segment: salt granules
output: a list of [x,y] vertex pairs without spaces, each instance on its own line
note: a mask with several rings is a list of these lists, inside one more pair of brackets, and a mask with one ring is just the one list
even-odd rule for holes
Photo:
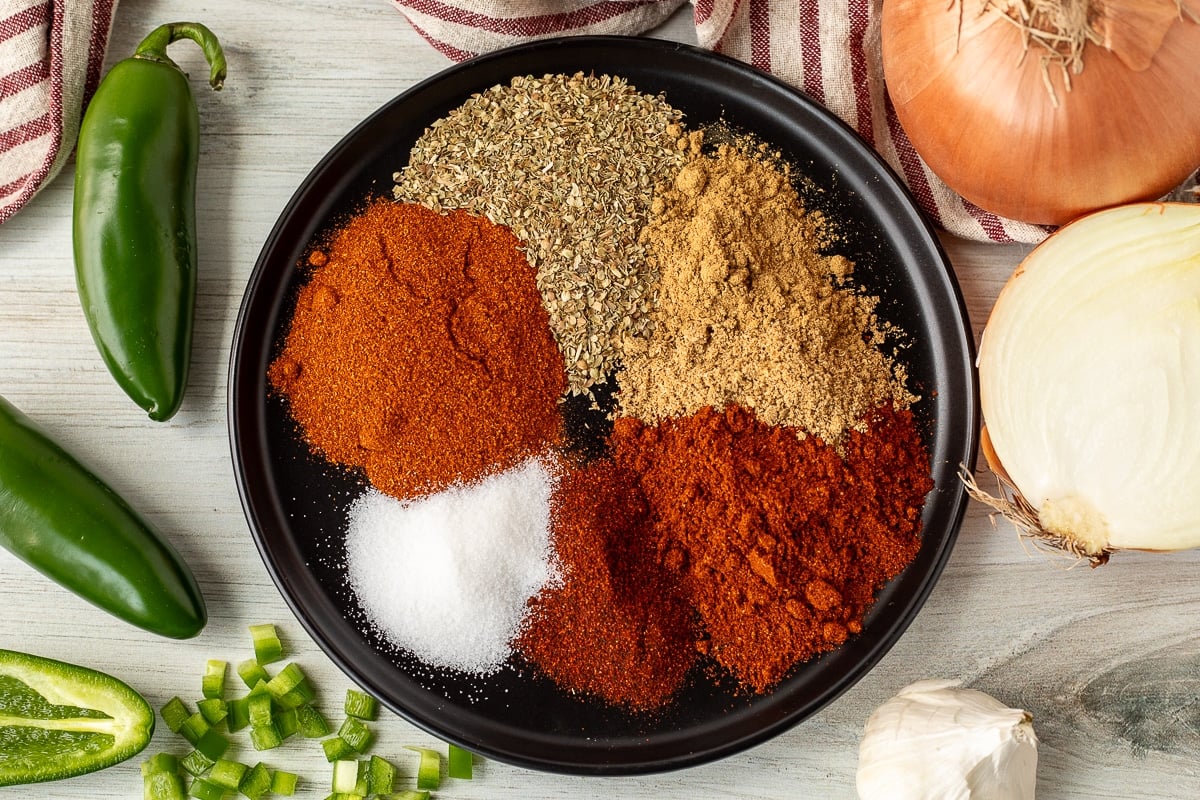
[[553,472],[539,459],[531,459],[510,470],[414,500],[403,501],[371,489],[351,506],[346,546],[349,581],[371,625],[395,645],[409,651],[430,665],[483,675],[499,669],[508,658],[525,617],[527,601],[554,578],[550,540],[550,500],[555,481]]

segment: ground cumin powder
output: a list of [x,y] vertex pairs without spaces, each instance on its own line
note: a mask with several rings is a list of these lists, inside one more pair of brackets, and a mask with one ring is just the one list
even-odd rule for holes
[[885,334],[873,311],[878,301],[846,285],[854,266],[844,257],[821,254],[830,237],[822,214],[806,211],[786,175],[733,145],[722,145],[714,156],[698,156],[679,172],[673,184],[654,199],[651,219],[640,236],[661,273],[652,335],[629,346],[620,378],[620,414],[650,422],[690,414],[707,405],[720,409],[733,402],[752,409],[763,424],[792,426],[836,445],[850,429],[863,430],[865,414],[887,403],[905,409],[915,398],[904,389],[905,373],[877,348]]

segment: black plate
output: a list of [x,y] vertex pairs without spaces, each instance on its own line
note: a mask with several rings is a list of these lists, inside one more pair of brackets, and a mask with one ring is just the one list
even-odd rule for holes
[[[810,716],[861,678],[892,646],[920,609],[949,556],[967,502],[955,470],[974,461],[978,423],[973,344],[963,302],[938,240],[897,178],[851,130],[816,103],[758,70],[696,48],[650,39],[587,37],[541,42],[491,54],[448,69],[395,98],[348,134],[311,172],[282,213],[252,273],[237,325],[231,363],[229,407],[231,444],[240,494],[257,547],[284,597],[313,638],[349,676],[399,714],[431,733],[489,757],[530,768],[584,774],[640,773],[678,768],[726,756],[763,741]],[[581,71],[622,75],[643,92],[663,93],[693,127],[719,120],[758,134],[813,180],[805,199],[835,216],[844,239],[837,248],[856,263],[858,281],[881,298],[880,315],[912,335],[903,355],[922,400],[915,409],[932,457],[935,488],[924,507],[924,543],[915,561],[884,589],[859,634],[839,649],[802,666],[771,693],[750,698],[701,677],[661,714],[634,716],[568,695],[542,679],[510,667],[484,680],[441,675],[361,631],[354,621],[362,615],[346,586],[340,543],[348,503],[364,489],[360,481],[308,454],[281,402],[268,397],[267,367],[286,329],[302,273],[296,267],[312,241],[372,196],[390,195],[391,178],[424,128],[477,92],[518,75]]]

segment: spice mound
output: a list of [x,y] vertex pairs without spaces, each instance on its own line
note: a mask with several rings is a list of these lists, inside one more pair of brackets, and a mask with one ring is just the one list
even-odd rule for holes
[[531,603],[527,624],[516,643],[516,649],[561,686],[602,698],[609,703],[639,710],[662,706],[680,686],[696,657],[693,615],[672,576],[659,569],[650,510],[635,473],[619,468],[611,459],[603,458],[565,474],[554,494],[552,540],[562,580],[545,588]]
[[268,370],[271,386],[284,395],[309,444],[337,464],[363,468],[372,486],[403,499],[503,470],[560,442],[563,429],[556,401],[566,387],[562,364],[530,269],[511,231],[464,212],[443,215],[420,206],[382,201],[374,202],[336,234],[327,251],[314,251],[309,262],[315,267],[299,295],[284,346]]
[[612,436],[613,459],[634,476],[652,511],[650,537],[658,566],[675,585],[701,622],[697,648],[730,671],[741,684],[758,693],[770,689],[798,663],[837,646],[861,629],[861,619],[878,590],[905,567],[919,551],[920,507],[932,485],[927,457],[910,412],[883,408],[867,420],[867,431],[849,434],[844,457],[817,437],[799,438],[791,429],[766,425],[748,410],[732,404],[719,413],[709,406],[692,415],[649,426],[629,418],[618,420]]
[[651,336],[631,343],[619,381],[621,413],[650,422],[734,403],[749,407],[768,425],[787,425],[837,444],[850,428],[865,429],[865,415],[888,402],[904,408],[914,399],[904,387],[905,372],[878,349],[886,333],[875,317],[876,299],[847,285],[853,266],[845,257],[823,254],[832,234],[822,213],[806,211],[786,174],[726,143],[713,157],[702,156],[686,164],[669,188],[654,199],[652,219],[640,235],[661,274]]
[[533,458],[513,469],[412,501],[401,501],[372,489],[353,503],[345,542],[349,580],[372,626],[397,646],[422,655],[428,663],[469,673],[490,673],[502,666],[511,653],[511,642],[521,628],[526,602],[555,577],[550,556],[549,516],[556,469]]

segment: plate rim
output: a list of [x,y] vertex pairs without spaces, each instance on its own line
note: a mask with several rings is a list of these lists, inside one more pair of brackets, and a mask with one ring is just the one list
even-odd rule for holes
[[[906,595],[896,621],[853,668],[840,676],[822,696],[799,712],[782,715],[748,734],[726,741],[723,746],[683,753],[671,758],[613,763],[562,761],[549,757],[534,757],[481,746],[435,721],[416,716],[381,696],[381,688],[365,678],[305,610],[303,602],[288,587],[289,581],[264,540],[263,523],[251,500],[245,462],[239,452],[246,433],[241,426],[242,353],[246,342],[248,313],[268,271],[269,256],[279,247],[287,224],[327,167],[351,147],[354,140],[395,107],[449,77],[541,52],[565,47],[602,46],[627,48],[652,56],[672,52],[708,60],[753,82],[783,93],[813,111],[874,164],[882,179],[907,200],[903,215],[937,263],[938,284],[953,298],[954,333],[962,350],[968,378],[962,389],[970,401],[963,464],[971,469],[977,460],[980,416],[978,379],[974,367],[975,343],[968,312],[957,276],[929,219],[893,168],[845,122],[818,102],[774,76],[730,57],[682,43],[645,37],[607,36],[578,36],[538,40],[491,52],[450,66],[418,82],[382,104],[340,138],[306,174],[276,218],[249,275],[236,318],[227,377],[227,413],[229,445],[239,497],[252,538],[272,580],[289,609],[320,649],[350,680],[378,695],[385,706],[407,721],[430,734],[508,764],[537,770],[579,775],[635,775],[686,768],[728,757],[774,738],[831,704],[872,670],[906,632],[938,582],[952,552],[969,502],[965,490],[959,486],[947,529],[916,592]],[[267,398],[258,398],[260,408]]]

